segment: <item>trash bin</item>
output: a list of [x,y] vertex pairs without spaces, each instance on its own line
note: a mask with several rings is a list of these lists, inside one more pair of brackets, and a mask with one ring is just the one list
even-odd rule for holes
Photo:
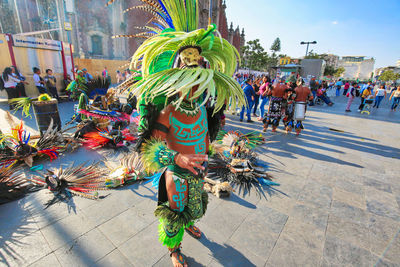
[[36,120],[37,125],[41,135],[45,134],[44,133],[48,128],[52,119],[53,119],[53,127],[56,126],[58,130],[61,130],[62,125],[58,109],[58,102],[56,99],[52,99],[48,101],[33,101],[32,104]]

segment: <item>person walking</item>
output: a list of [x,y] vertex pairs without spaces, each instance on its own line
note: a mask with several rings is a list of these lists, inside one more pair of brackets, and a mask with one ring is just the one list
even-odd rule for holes
[[336,84],[336,97],[340,96],[340,91],[343,85],[343,83],[341,79],[340,78]]
[[17,98],[18,97],[27,97],[25,89],[25,84],[30,84],[26,82],[26,78],[21,74],[16,66],[13,66],[11,67],[12,71],[12,76],[21,81],[17,84],[16,89]]
[[253,115],[256,116],[258,115],[256,113],[258,108],[259,102],[259,94],[260,82],[260,78],[257,78],[253,84],[253,88],[255,93],[254,100],[254,106]]
[[395,111],[398,105],[399,105],[400,99],[400,86],[398,86],[396,90],[393,91],[389,99],[389,101],[392,100],[391,111]]
[[347,93],[350,87],[350,83],[348,82],[346,82],[344,86],[344,88],[343,95],[346,96],[347,96]]
[[252,82],[251,79],[247,79],[242,85],[243,90],[247,101],[246,107],[244,106],[243,105],[240,114],[240,121],[242,122],[244,118],[244,112],[246,108],[247,119],[247,122],[252,123],[250,122],[254,122],[251,119],[251,112],[254,101],[256,95],[252,86]]
[[263,83],[260,87],[259,91],[260,105],[260,116],[258,119],[258,121],[262,121],[264,117],[265,113],[265,106],[268,102],[269,99],[267,95],[269,90],[269,84],[268,79],[267,77],[263,77]]
[[56,79],[51,69],[47,69],[46,71],[46,75],[44,78],[45,84],[46,82],[47,89],[49,90],[50,94],[53,98],[55,98],[59,101],[60,99],[57,91],[56,84]]
[[33,78],[35,82],[35,86],[36,86],[40,94],[48,93],[45,87],[45,82],[41,76],[40,77],[41,72],[39,68],[35,67],[34,66],[33,71],[34,73]]
[[351,112],[350,107],[355,97],[355,88],[354,86],[350,86],[347,90],[347,92],[346,96],[348,97],[348,101],[347,103],[346,110],[344,111],[348,112]]
[[374,98],[375,96],[375,101],[373,107],[379,108],[381,102],[387,95],[386,90],[384,85],[382,85],[375,91]]

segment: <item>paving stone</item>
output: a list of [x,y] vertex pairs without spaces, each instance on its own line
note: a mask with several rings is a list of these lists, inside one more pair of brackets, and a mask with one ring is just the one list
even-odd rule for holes
[[339,201],[347,204],[361,209],[366,210],[366,204],[365,197],[362,195],[348,192],[339,188],[335,187],[333,191],[333,200]]
[[54,253],[52,253],[44,257],[30,265],[28,266],[33,267],[38,267],[49,266],[54,267],[59,266],[61,267],[61,265],[57,259],[57,258]]
[[17,240],[13,239],[1,240],[0,255],[0,263],[5,265],[12,266],[25,266],[35,262],[49,254],[50,254],[51,250],[43,236],[39,230],[33,233]]
[[291,214],[289,215],[297,219],[300,219],[306,223],[314,224],[317,228],[326,230],[326,228],[328,217],[328,211],[323,209],[314,208],[303,204],[297,203],[293,208]]
[[337,201],[333,201],[330,212],[331,214],[344,220],[361,224],[366,225],[368,224],[368,216],[367,212],[359,208]]
[[333,236],[354,245],[366,250],[370,250],[369,228],[363,224],[354,222],[347,221],[332,215],[329,216],[329,217],[326,235]]
[[335,186],[343,190],[353,193],[361,195],[365,194],[364,193],[364,189],[362,185],[355,183],[351,182],[344,177],[338,177],[336,181]]
[[[230,240],[227,243],[223,244],[221,249],[217,250],[217,252],[213,254],[214,261],[223,265],[221,266],[230,266],[234,267],[239,266],[263,266],[266,260],[265,255],[261,257],[256,256],[251,248],[246,248],[242,246],[237,243]],[[209,265],[212,266],[212,263]]]
[[353,245],[349,243],[334,237],[327,235],[323,255],[325,264],[336,266],[371,266],[373,261],[373,255],[368,251]]
[[289,218],[270,256],[266,266],[317,266],[321,263],[323,249],[325,240],[325,232],[322,230],[311,224],[304,223],[298,219]]
[[400,263],[393,263],[387,260],[383,259],[379,259],[373,266],[378,267],[399,267],[400,265]]
[[88,232],[95,227],[95,224],[88,219],[84,214],[78,213],[80,214],[72,214],[46,227],[41,229],[43,235],[49,244],[52,250],[54,251],[75,239],[85,233]]
[[391,241],[386,247],[386,250],[383,255],[384,259],[389,261],[400,265],[400,252],[399,254],[400,248],[400,227],[398,231]]
[[331,204],[332,198],[332,188],[329,186],[320,184],[314,180],[311,179],[307,181],[303,190],[299,195],[298,200],[302,202],[304,202],[310,204],[319,208],[329,208]]
[[124,267],[133,266],[123,255],[118,249],[115,249],[104,257],[98,261],[97,261],[95,265],[100,267],[104,266],[105,267],[113,266],[114,267]]
[[158,240],[158,222],[155,222],[140,232],[118,247],[118,250],[127,258],[129,262],[135,266],[151,266],[155,264],[168,252],[167,248],[161,245]]
[[390,184],[384,182],[369,178],[364,178],[364,185],[372,187],[378,190],[384,191],[389,193],[393,193],[392,192]]
[[287,221],[288,217],[287,215],[280,213],[268,207],[263,207],[247,217],[231,237],[231,240],[243,247],[248,249],[256,255],[260,257],[264,257],[269,254],[274,246],[277,239]]
[[142,230],[148,226],[148,222],[147,222],[142,218],[138,216],[135,207],[132,207],[99,226],[98,229],[117,247],[126,241],[131,237]]
[[276,195],[268,199],[260,201],[258,207],[262,208],[260,207],[266,206],[282,213],[288,215],[290,214],[293,208],[296,203],[296,200],[292,198],[282,195]]
[[365,191],[366,193],[366,200],[369,201],[377,201],[395,209],[399,208],[398,207],[396,198],[395,194],[389,193],[370,187],[366,187]]
[[56,256],[62,266],[93,266],[99,260],[104,257],[108,254],[115,249],[115,248],[107,238],[101,234],[100,230],[94,229],[87,233],[86,233],[78,238],[55,251]]
[[375,214],[393,219],[397,221],[400,221],[400,217],[399,210],[396,208],[389,206],[386,204],[378,201],[372,200],[371,201],[367,201],[367,210],[370,212]]

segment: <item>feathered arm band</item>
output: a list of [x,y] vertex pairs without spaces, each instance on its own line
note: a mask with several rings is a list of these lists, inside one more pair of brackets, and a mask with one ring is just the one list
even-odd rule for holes
[[175,156],[179,153],[175,151],[167,148],[166,144],[162,140],[153,138],[147,142],[142,146],[142,159],[146,169],[149,172],[157,172],[161,169],[167,166],[173,165],[175,162]]

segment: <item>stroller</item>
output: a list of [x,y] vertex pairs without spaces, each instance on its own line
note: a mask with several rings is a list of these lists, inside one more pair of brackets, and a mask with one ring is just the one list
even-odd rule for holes
[[372,105],[374,100],[373,98],[367,98],[365,99],[364,100],[364,105],[362,111],[361,109],[361,114],[366,113],[367,113],[369,116],[372,109]]

